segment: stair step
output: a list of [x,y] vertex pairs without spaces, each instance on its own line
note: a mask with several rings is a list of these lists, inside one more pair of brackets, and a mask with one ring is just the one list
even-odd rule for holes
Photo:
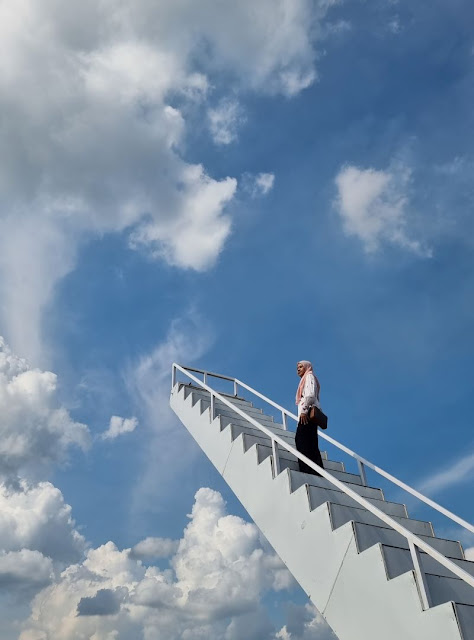
[[450,601],[467,605],[474,605],[474,589],[461,579],[435,575],[427,573],[425,575],[431,600],[434,606]]
[[[324,478],[313,475],[300,472],[288,468],[287,471],[290,476],[290,486],[292,492],[299,488],[301,485],[306,484],[317,487],[336,489],[330,482]],[[384,495],[382,489],[371,487],[364,487],[363,485],[346,483],[354,491],[360,495],[367,498],[371,498],[379,500],[384,500]]]
[[[362,485],[362,481],[359,475],[346,472],[328,469],[331,475],[341,481],[350,484]],[[280,467],[282,471],[285,469],[290,469],[299,473],[299,469],[298,462],[295,456],[290,459],[286,457],[280,457]],[[257,446],[263,450],[258,452],[258,456],[259,463],[269,455],[271,455],[271,451],[264,451],[269,448],[259,445]],[[313,475],[311,474],[303,474],[304,477]],[[327,479],[326,482],[331,483]]]
[[[222,428],[228,424],[232,424],[259,431],[257,427],[252,424],[247,420],[239,415],[235,414],[235,416],[224,416],[220,415]],[[265,424],[263,425],[274,433],[286,439],[290,442],[294,443],[295,439],[295,433],[291,431],[283,429],[283,425],[274,422]]]
[[[221,416],[221,431],[230,425],[233,433],[237,435],[243,433],[258,437],[268,437],[263,432],[246,421],[242,420],[234,420]],[[278,428],[274,425],[271,427],[266,427],[270,431],[284,440],[291,446],[295,448],[294,432],[283,430]],[[321,451],[322,460],[327,460],[327,452]]]
[[[394,547],[386,545],[381,545],[382,551],[387,572],[388,578],[394,578],[413,569],[413,563],[409,550],[398,547]],[[457,578],[452,572],[426,553],[421,552],[420,557],[423,570],[428,573],[446,577]],[[474,562],[468,560],[452,559],[452,561],[469,574],[474,576]]]
[[[209,392],[201,387],[196,385],[190,384],[185,384],[179,383],[179,391],[183,388],[185,389],[185,398],[192,392],[200,393],[207,398],[209,398]],[[218,393],[222,396],[231,401],[235,403],[249,404],[253,406],[250,401],[240,396],[236,396],[232,394],[219,391]]]
[[[262,431],[248,422],[243,420],[235,421],[230,418],[221,416],[221,430],[230,425],[234,433],[245,433],[257,437],[269,437]],[[274,426],[268,427],[264,425],[270,431],[281,438],[291,446],[295,446],[294,434],[290,432],[275,428]]]
[[463,634],[463,640],[474,640],[474,606],[454,603],[454,606],[458,622]]
[[[249,416],[258,420],[264,420],[267,422],[275,423],[274,422],[273,418],[263,413],[262,409],[257,409],[253,407],[247,406],[249,407],[237,407],[243,411]],[[229,415],[239,415],[230,407],[216,400],[215,405],[215,410],[216,414]]]
[[[233,402],[233,398],[226,398],[237,408],[253,416],[257,415],[260,416],[264,415],[261,409],[258,409],[253,406],[251,402],[247,401],[240,401],[237,403]],[[208,404],[205,406],[210,406],[210,395],[205,391],[198,391],[194,390],[184,392],[187,393],[186,397],[192,396],[193,405],[200,400]],[[233,408],[215,398],[215,403],[216,413],[220,412],[220,410],[224,411],[233,412]]]
[[[227,397],[223,394],[220,394],[227,400],[237,407],[251,414],[259,415],[263,415],[263,410],[255,407],[250,401],[240,399],[236,399],[233,397]],[[210,394],[204,390],[197,390],[193,389],[188,394],[192,392],[194,398],[204,400],[210,403]],[[215,400],[215,406],[217,410],[222,409],[232,411],[232,408],[217,398]]]
[[[358,522],[354,522],[353,526],[356,537],[357,546],[360,552],[362,552],[375,544],[382,543],[380,544],[408,549],[408,542],[404,536],[394,530],[376,525]],[[447,557],[453,558],[464,559],[464,554],[461,546],[459,542],[435,537],[420,535],[419,537],[438,551]]]
[[[254,429],[259,429],[245,418],[233,412],[229,411],[224,414],[219,413],[218,415],[221,419],[223,425],[231,423],[242,426],[247,425]],[[273,431],[279,435],[286,434],[290,437],[292,434],[294,442],[294,433],[283,429],[283,425],[268,420],[264,417],[256,418],[253,416],[257,421],[260,424]]]
[[[392,530],[390,526],[381,520],[375,515],[363,508],[346,506],[338,504],[329,504],[330,509],[331,519],[334,529],[338,528],[347,522],[352,521],[359,523],[373,524],[379,527],[386,528]],[[416,535],[425,536],[432,536],[434,535],[431,523],[398,516],[392,516],[394,520],[398,522],[402,526]]]
[[[321,504],[325,502],[331,502],[340,505],[344,505],[349,507],[360,508],[360,504],[344,493],[334,488],[323,488],[307,485],[307,488],[310,501],[311,509],[315,509]],[[381,499],[365,498],[372,504],[388,515],[406,518],[406,507],[402,504],[390,502]]]
[[[267,446],[271,449],[271,439],[263,434],[257,436],[243,433],[244,445],[244,449],[247,450],[256,444],[260,446]],[[325,460],[324,463],[324,468],[328,470],[338,470],[343,471],[344,467],[343,463],[335,461]],[[283,459],[292,460],[296,460],[296,456],[286,450],[282,447],[279,447],[279,453],[280,461]],[[231,427],[234,440],[234,427]],[[236,433],[236,437],[241,434]]]

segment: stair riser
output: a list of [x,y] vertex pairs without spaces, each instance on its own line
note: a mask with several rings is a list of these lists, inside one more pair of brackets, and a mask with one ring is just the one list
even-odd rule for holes
[[[329,481],[324,478],[308,474],[300,473],[297,471],[289,470],[291,483],[291,491],[295,491],[304,484],[308,484],[312,486],[327,488],[335,488]],[[383,492],[379,489],[355,484],[349,487],[363,497],[372,498],[378,500],[384,500]]]
[[[383,545],[382,550],[387,572],[388,578],[394,578],[401,574],[413,569],[413,564],[409,550],[396,547],[390,547]],[[426,573],[452,578],[456,578],[456,576],[440,563],[423,551],[420,555],[423,569]],[[467,560],[462,560],[456,559],[452,561],[465,571],[474,576],[474,563]]]
[[[222,429],[229,425],[231,425],[241,431],[258,437],[266,435],[261,430],[242,419],[235,419],[228,417],[220,416],[220,420],[222,427]],[[295,441],[293,433],[276,428],[273,424],[272,426],[264,425],[270,431],[284,440],[291,446],[295,447]]]
[[[380,543],[386,545],[408,549],[408,541],[400,534],[397,531],[356,522],[354,526],[358,548],[362,552],[373,545]],[[444,540],[434,537],[430,537],[420,536],[425,542],[444,555],[453,558],[463,559],[463,552],[459,544],[454,541]]]
[[[330,512],[334,528],[341,526],[347,522],[352,521],[361,523],[372,524],[379,527],[384,527],[391,530],[391,527],[376,516],[370,512],[362,508],[357,508],[335,505],[331,505]],[[416,535],[433,536],[431,524],[427,522],[419,521],[406,518],[401,518],[393,516],[393,519],[409,531]]]
[[[269,422],[274,420],[269,416],[264,415],[262,410],[254,407],[249,403],[233,403],[238,408],[245,412],[253,417],[265,417]],[[233,409],[226,404],[216,399],[215,400],[215,405],[216,413],[224,413],[233,412]],[[204,394],[200,393],[192,392],[193,400],[194,403],[200,400],[210,404],[209,394]]]
[[[253,407],[252,402],[241,398],[235,398],[237,397],[221,393],[222,396],[227,400],[231,402],[240,408]],[[187,398],[189,394],[193,393],[198,396],[209,401],[209,393],[203,389],[197,389],[194,387],[185,386],[185,393]]]
[[[308,486],[308,491],[310,499],[311,508],[313,509],[325,502],[332,502],[340,505],[357,508],[361,506],[357,502],[342,492],[334,489],[330,490],[312,486]],[[405,517],[405,510],[404,505],[366,498],[370,503],[378,508],[388,515],[393,516]]]
[[426,574],[426,578],[431,599],[434,606],[441,604],[449,600],[453,600],[457,603],[474,606],[474,589],[462,580],[458,579],[438,576],[436,575]]
[[[343,482],[361,485],[362,483],[360,476],[344,472],[338,471],[332,471],[328,470],[334,477]],[[297,460],[287,459],[283,458],[280,465],[282,470],[287,468],[296,471],[299,469]],[[271,449],[259,445],[259,460],[263,460],[269,455],[271,455]],[[302,475],[306,476],[306,474],[302,474]]]
[[[271,440],[263,435],[263,437],[246,434],[244,432],[243,436],[246,450],[256,444],[270,448],[271,448]],[[343,464],[339,462],[324,460],[324,469],[331,470],[343,471]],[[296,456],[287,451],[282,447],[279,446],[279,456],[280,460],[291,460],[296,461]],[[231,433],[234,433],[233,428]]]

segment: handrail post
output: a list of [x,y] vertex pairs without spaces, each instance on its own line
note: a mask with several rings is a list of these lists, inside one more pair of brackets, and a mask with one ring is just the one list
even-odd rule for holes
[[203,376],[203,380],[204,384],[207,384],[207,374],[208,376],[207,372],[204,372]]
[[287,422],[287,416],[285,412],[283,410],[282,413],[282,419],[283,429],[286,430],[288,429]]
[[357,461],[360,475],[361,476],[362,486],[369,486],[367,485],[367,481],[366,474],[364,464],[359,460]]
[[236,380],[234,378],[234,396],[237,397],[238,395],[238,385]]
[[410,540],[408,540],[409,548],[415,571],[416,582],[422,602],[423,610],[428,610],[432,605],[431,599],[425,574],[421,564],[421,558],[419,548]]
[[210,422],[212,423],[214,419],[215,415],[215,397],[213,393],[211,391],[210,398]]
[[275,478],[280,472],[280,467],[279,452],[278,443],[272,437],[272,443],[273,465],[273,477]]
[[175,387],[176,383],[177,371],[175,366],[173,364],[172,371],[172,389]]

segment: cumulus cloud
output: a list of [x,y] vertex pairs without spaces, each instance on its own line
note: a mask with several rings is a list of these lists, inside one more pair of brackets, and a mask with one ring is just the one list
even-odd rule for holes
[[119,588],[114,590],[108,589],[99,589],[94,597],[83,597],[79,602],[77,608],[77,614],[80,616],[105,615],[112,615],[119,612],[121,603],[128,594],[128,590],[124,588]]
[[359,238],[368,254],[374,252],[384,243],[392,244],[421,256],[429,257],[431,253],[418,241],[410,239],[407,233],[409,205],[408,188],[412,172],[405,166],[397,166],[385,171],[370,169],[362,169],[349,165],[342,168],[336,177],[335,181],[338,192],[336,207],[343,223],[344,231],[349,235]]
[[101,439],[106,440],[112,440],[125,433],[130,433],[134,431],[138,425],[138,421],[136,417],[129,418],[125,418],[118,416],[113,415],[110,420],[109,427],[101,436]]
[[[183,158],[185,135],[201,113],[214,80],[224,79],[231,95],[252,91],[292,96],[315,81],[315,47],[322,20],[334,0],[263,0],[257,4],[247,0],[230,5],[211,0],[197,4],[188,0],[155,3],[148,0],[108,0],[102,3],[84,2],[64,5],[53,0],[43,2],[6,0],[0,7],[0,110],[8,126],[0,131],[0,259],[2,314],[10,343],[37,362],[42,354],[40,325],[43,307],[53,299],[57,282],[75,266],[80,246],[92,237],[106,233],[126,233],[132,245],[181,268],[204,270],[214,265],[231,230],[229,207],[237,185],[233,177],[212,178],[199,163],[191,164]],[[232,112],[221,115],[214,132],[221,142],[235,135]]]
[[26,549],[20,551],[14,552],[4,552],[0,553],[0,589],[5,588],[10,590],[19,586],[35,587],[42,586],[53,581],[53,567],[51,559],[46,557],[39,552]]
[[239,127],[246,121],[239,103],[235,100],[227,99],[223,99],[216,107],[208,111],[209,128],[213,139],[216,144],[225,145],[229,144],[237,139]]
[[73,421],[67,410],[59,404],[57,396],[57,377],[53,372],[31,369],[26,361],[16,356],[0,336],[0,477],[11,478],[19,474],[31,477],[37,477],[53,464],[65,460],[69,449],[73,447],[86,448],[89,442],[89,432],[85,425]]
[[194,637],[212,637],[218,640],[238,640],[247,625],[251,625],[249,638],[270,638],[271,626],[260,605],[262,596],[270,590],[281,590],[293,582],[282,562],[263,546],[258,529],[240,518],[227,514],[222,495],[205,487],[197,492],[190,519],[168,568],[163,570],[153,566],[146,567],[131,550],[120,550],[111,542],[89,551],[84,562],[69,566],[53,585],[47,586],[35,598],[31,614],[20,636],[21,640],[43,637],[60,637],[64,640],[86,637],[108,638],[116,636],[124,639],[162,637],[172,640]]
[[311,603],[304,606],[295,605],[290,603],[287,607],[287,624],[276,634],[276,638],[280,640],[337,640],[335,635],[315,607]]
[[178,545],[178,541],[167,538],[153,537],[147,537],[132,548],[131,553],[132,556],[138,558],[164,558],[169,557],[177,551]]
[[4,552],[15,552],[26,549],[37,551],[63,565],[78,561],[82,556],[86,547],[84,537],[76,530],[70,506],[66,504],[60,490],[47,481],[32,485],[23,479],[15,486],[0,485],[0,549]]

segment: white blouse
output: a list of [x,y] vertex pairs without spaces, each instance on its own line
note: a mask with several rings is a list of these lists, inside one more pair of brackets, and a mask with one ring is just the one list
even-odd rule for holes
[[306,376],[302,396],[298,404],[298,419],[302,413],[306,413],[310,407],[315,405],[319,408],[321,408],[319,399],[318,390],[314,375],[311,372]]

